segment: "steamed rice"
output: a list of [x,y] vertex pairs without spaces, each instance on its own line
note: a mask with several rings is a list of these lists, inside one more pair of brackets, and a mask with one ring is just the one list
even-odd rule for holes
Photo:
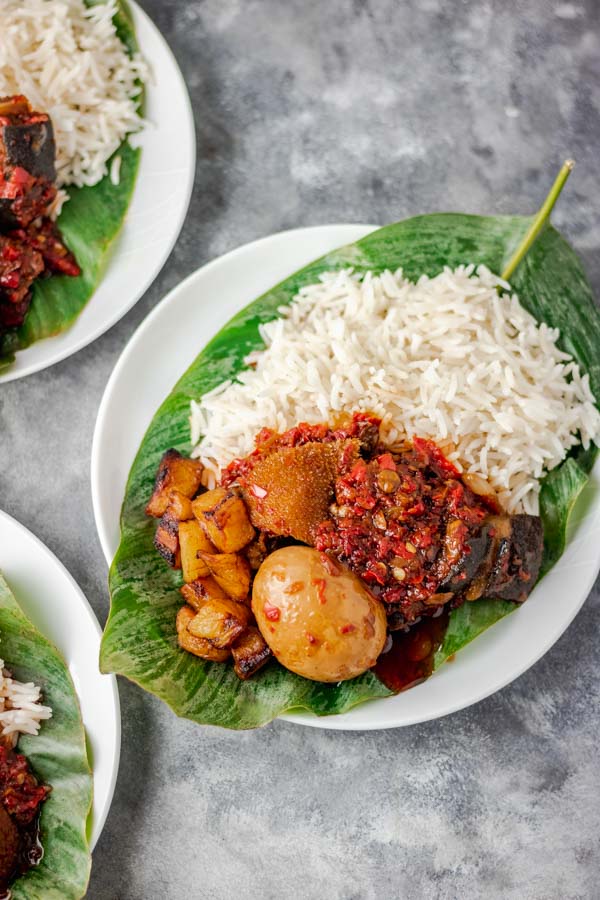
[[41,695],[40,688],[32,683],[23,683],[13,679],[11,675],[4,667],[4,661],[0,659],[0,734],[4,736],[17,735],[21,733],[35,735],[39,732],[41,721],[51,718],[52,714],[51,708],[40,704]]
[[138,54],[131,58],[117,35],[112,19],[116,11],[116,0],[110,0],[88,8],[81,0],[1,0],[0,57],[0,95],[25,94],[35,109],[49,113],[53,121],[57,150],[57,185],[95,185],[107,172],[107,162],[128,134],[139,130],[143,123],[137,112],[137,99],[141,90],[138,80],[147,78],[146,66]]
[[[582,375],[572,357],[557,348],[559,331],[537,323],[503,281],[486,268],[469,265],[412,283],[400,271],[358,275],[349,270],[324,274],[318,283],[302,288],[292,304],[279,310],[280,317],[259,327],[266,349],[248,357],[251,367],[192,404],[191,423],[194,455],[203,461],[213,481],[225,465],[253,449],[255,435],[265,426],[281,432],[302,421],[313,423],[332,420],[339,412],[367,411],[382,417],[382,436],[389,442],[415,435],[434,439],[460,470],[482,476],[493,485],[507,511],[538,512],[539,478],[561,462],[569,448],[581,442],[585,448],[600,436],[600,419],[586,374]],[[499,296],[497,285],[508,291]]]

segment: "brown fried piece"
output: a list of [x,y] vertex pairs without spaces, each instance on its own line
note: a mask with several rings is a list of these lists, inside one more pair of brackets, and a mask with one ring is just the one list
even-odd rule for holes
[[11,817],[5,809],[2,803],[0,803],[0,882],[6,882],[13,876],[18,862],[19,852],[21,842],[18,828]]
[[21,233],[17,232],[8,236],[0,235],[0,303],[17,307],[26,300],[28,310],[30,299],[30,290],[34,281],[42,272],[44,268],[44,262],[41,254],[31,247]]
[[197,612],[210,598],[219,599],[225,599],[229,596],[211,575],[204,577],[200,577],[182,586],[180,591],[186,602],[190,606]]
[[147,515],[159,518],[165,513],[170,501],[170,495],[173,490],[177,491],[187,498],[192,498],[200,488],[203,468],[201,462],[183,456],[176,449],[168,449],[161,459],[156,477],[154,491],[146,508]]
[[277,535],[290,536],[305,543],[313,543],[313,531],[329,514],[329,507],[334,497],[335,480],[342,460],[346,466],[354,459],[358,458],[360,446],[357,440],[326,443],[311,442],[295,447],[279,449],[258,459],[250,471],[240,482],[252,524],[257,528]]
[[233,490],[219,487],[204,493],[194,500],[193,507],[194,514],[210,540],[218,550],[224,553],[232,553],[240,550],[248,544],[254,537],[255,533],[249,519],[247,509],[243,499]]
[[179,536],[179,522],[168,509],[158,523],[153,545],[171,568],[181,568],[181,556]]
[[214,662],[225,662],[229,657],[231,652],[227,649],[219,649],[205,639],[192,635],[188,628],[189,623],[194,619],[196,614],[190,607],[184,606],[179,610],[176,621],[176,626],[179,646],[186,651],[206,660]]
[[250,566],[246,558],[237,554],[218,554],[200,553],[200,557],[207,565],[212,575],[228,596],[241,602],[247,598],[250,586],[251,576]]
[[273,550],[276,549],[276,539],[272,538],[268,538],[264,532],[258,532],[254,540],[244,549],[244,553],[253,571],[257,571],[262,563]]
[[175,489],[170,493],[168,503],[168,509],[179,522],[188,521],[194,518],[191,499],[187,497]]
[[543,549],[543,528],[541,518],[524,514],[519,514],[508,517],[495,517],[495,544],[492,556],[493,560],[490,573],[484,589],[485,596],[499,599],[522,602],[527,598],[537,580],[542,561]]
[[203,552],[213,553],[215,549],[197,521],[193,519],[188,521],[184,521],[179,524],[179,539],[184,582],[192,582],[197,578],[210,575],[210,571],[205,562],[201,559],[199,554]]
[[271,651],[259,630],[253,626],[249,626],[243,634],[236,640],[231,649],[235,672],[241,680],[247,680],[261,668],[271,657]]
[[203,638],[219,649],[229,648],[233,643],[245,630],[250,619],[250,609],[243,604],[230,599],[209,599],[201,608],[187,626],[190,633],[196,637]]

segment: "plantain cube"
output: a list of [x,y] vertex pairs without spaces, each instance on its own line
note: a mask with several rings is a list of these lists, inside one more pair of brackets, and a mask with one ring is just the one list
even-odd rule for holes
[[255,533],[247,512],[246,506],[243,500],[235,491],[222,488],[216,488],[201,495],[194,500],[193,505],[194,513],[210,540],[218,550],[224,553],[234,553],[246,546],[253,538]]
[[230,650],[219,649],[207,640],[195,636],[191,634],[188,628],[188,624],[195,616],[194,610],[190,609],[190,607],[184,606],[178,612],[176,623],[178,642],[179,646],[186,651],[206,660],[214,662],[225,662],[228,658],[230,654]]
[[210,575],[210,570],[199,554],[205,552],[211,553],[214,549],[197,521],[193,519],[179,523],[179,541],[181,553],[181,563],[183,571],[183,578],[186,583],[191,582],[200,577]]
[[247,626],[250,618],[250,612],[247,606],[230,599],[211,599],[206,602],[188,625],[188,629],[193,636],[205,639],[218,649],[227,649],[241,635]]
[[177,491],[188,498],[194,497],[201,485],[202,464],[198,461],[185,457],[174,449],[170,449],[165,452],[160,462],[156,478],[154,491],[145,509],[148,516],[159,517],[164,514],[169,504],[171,491]]
[[189,583],[184,584],[179,590],[186,601],[197,612],[206,601],[212,598],[219,599],[224,599],[228,596],[221,586],[217,583],[213,577],[209,575],[210,576],[200,577]]
[[192,506],[192,500],[176,490],[170,492],[167,509],[179,522],[192,520],[194,517]]
[[240,680],[247,680],[261,668],[271,658],[271,651],[257,627],[249,626],[235,642],[231,650],[234,663],[234,669]]
[[181,568],[181,557],[179,535],[179,522],[168,510],[159,521],[155,535],[154,542],[154,546],[170,567],[174,568]]
[[205,562],[214,578],[227,594],[227,595],[235,600],[242,601],[247,598],[251,579],[251,569],[247,560],[238,554],[232,553],[220,554],[200,553],[201,559]]

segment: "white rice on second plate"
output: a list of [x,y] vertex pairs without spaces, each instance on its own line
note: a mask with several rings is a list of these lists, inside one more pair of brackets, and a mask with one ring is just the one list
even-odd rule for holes
[[35,109],[49,113],[52,119],[57,147],[57,185],[94,185],[107,173],[107,162],[128,134],[139,130],[143,123],[138,114],[137,101],[141,88],[138,79],[147,80],[147,67],[138,54],[131,58],[117,35],[113,19],[117,8],[115,0],[87,7],[82,0],[61,0],[55,3],[44,0],[0,0],[0,95],[25,94]]
[[290,306],[280,309],[280,317],[260,327],[266,349],[249,357],[252,367],[192,404],[191,422],[194,450],[216,479],[222,467],[253,449],[255,435],[263,426],[282,431],[302,421],[312,423],[329,421],[342,411],[369,411],[382,417],[386,441],[414,435],[434,439],[461,470],[482,476],[493,485],[507,511],[538,512],[539,478],[562,461],[567,450],[580,442],[586,447],[600,436],[600,419],[586,375],[582,375],[571,357],[557,348],[558,331],[536,322],[513,293],[498,294],[497,287],[511,288],[484,267],[462,266],[453,271],[446,269],[434,278],[421,277],[416,284],[405,279],[400,271],[362,277],[349,270],[324,274],[319,283],[303,288]]
[[41,695],[40,688],[32,683],[23,683],[14,679],[10,673],[4,667],[4,662],[0,658],[0,734],[5,737],[12,735],[16,737],[21,733],[35,735],[39,732],[41,721],[51,718],[52,714],[51,708],[41,704]]

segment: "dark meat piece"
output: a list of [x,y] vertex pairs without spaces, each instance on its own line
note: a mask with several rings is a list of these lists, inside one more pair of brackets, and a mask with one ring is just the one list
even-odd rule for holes
[[[476,532],[468,536],[468,552],[465,552],[465,545],[464,540],[467,536],[464,523],[459,519],[451,519],[446,527],[443,550],[440,559],[436,562],[437,574],[443,576],[438,588],[438,593],[447,593],[456,594],[462,591],[475,579],[490,553],[492,542],[490,532],[491,528],[486,523]],[[462,532],[462,540],[456,540],[453,533],[457,531]]]
[[336,480],[336,503],[332,508],[332,516],[321,524],[316,532],[315,547],[341,560],[369,584],[374,593],[388,605],[389,628],[403,628],[448,603],[452,606],[484,596],[523,601],[534,586],[540,567],[543,545],[542,522],[535,516],[500,516],[493,497],[475,495],[432,442],[415,439],[412,445],[392,451],[379,447],[379,454],[369,461],[360,459],[350,471]]
[[81,274],[81,270],[76,261],[74,256],[64,244],[57,226],[50,219],[44,219],[39,223],[32,224],[27,231],[26,238],[31,247],[42,255],[46,271],[53,273],[75,277]]
[[499,522],[499,517],[494,520],[496,526],[491,568],[483,593],[489,597],[519,602],[523,602],[529,594],[536,582],[541,565],[543,548],[543,529],[540,517],[523,514],[505,518],[503,522]]
[[2,332],[8,329],[18,328],[23,324],[31,304],[31,294],[28,294],[25,299],[16,304],[0,301],[0,337]]
[[31,303],[31,285],[44,269],[43,257],[22,237],[13,235],[4,237],[0,234],[0,333],[7,328],[19,327],[23,322]]
[[334,496],[335,480],[341,468],[358,458],[359,444],[356,439],[326,443],[311,442],[292,447],[285,447],[261,455],[246,474],[240,477],[239,484],[250,515],[251,522],[257,528],[275,535],[290,536],[305,543],[311,543],[317,526],[328,516],[329,508]]
[[48,115],[33,111],[25,97],[20,96],[0,98],[0,229],[4,231],[19,227],[26,227],[37,218],[46,214],[56,195],[55,180],[55,145],[51,120]]
[[0,893],[2,897],[9,896],[7,889],[9,882],[39,863],[43,852],[39,837],[39,820],[41,807],[51,790],[49,786],[40,784],[30,768],[25,756],[16,752],[4,743],[0,743]]
[[38,814],[39,808],[52,790],[48,785],[40,784],[30,768],[26,756],[0,745],[0,800],[6,810],[18,825],[26,826],[32,823]]
[[0,172],[0,230],[5,231],[28,226],[37,218],[46,215],[51,204],[56,196],[56,188],[53,184],[42,177],[34,177],[21,167],[5,169],[4,173]]
[[20,846],[20,837],[18,828],[0,802],[0,885],[3,885],[10,881],[18,866]]
[[27,99],[21,95],[0,98],[0,168],[21,167],[35,177],[43,177],[53,183],[56,177],[55,162],[55,143],[51,119],[47,114],[33,111]]
[[5,232],[0,237],[0,332],[22,325],[30,306],[32,285],[36,278],[45,272],[73,276],[80,275],[80,269],[73,255],[64,244],[57,228],[46,216],[56,196],[54,159],[55,147],[51,120],[46,114],[33,111],[25,96],[0,97],[0,232]]
[[487,552],[490,539],[482,527],[491,510],[487,502],[476,495],[462,482],[457,471],[432,442],[415,439],[413,443],[392,451],[380,446],[370,460],[359,459],[351,469],[335,481],[336,501],[330,518],[322,523],[317,531],[315,545],[318,550],[330,553],[343,562],[368,583],[375,594],[388,605],[396,628],[417,621],[422,614],[430,614],[464,590],[479,568]]
[[27,296],[33,282],[44,269],[44,263],[41,254],[28,243],[25,236],[0,236],[0,301],[19,305]]

